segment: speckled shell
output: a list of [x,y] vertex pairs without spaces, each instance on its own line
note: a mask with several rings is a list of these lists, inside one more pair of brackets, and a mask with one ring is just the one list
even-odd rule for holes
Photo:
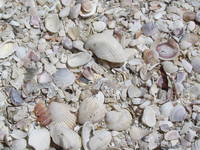
[[94,97],[90,97],[86,99],[80,104],[79,111],[78,119],[80,124],[84,124],[85,122],[90,121],[94,123],[99,121],[103,119],[105,115],[106,111],[105,105],[102,102],[98,101],[98,99]]
[[86,50],[87,49],[89,49],[99,58],[110,62],[117,63],[122,63],[126,61],[127,59],[126,53],[125,52],[121,45],[112,35],[110,31],[105,31],[105,32],[92,35],[87,41],[85,45]]
[[52,124],[56,124],[62,126],[64,125],[69,128],[74,128],[74,127],[76,124],[76,116],[72,113],[70,111],[70,106],[69,106],[66,104],[56,102],[53,102],[48,106],[48,110],[50,114],[52,121],[51,125]]

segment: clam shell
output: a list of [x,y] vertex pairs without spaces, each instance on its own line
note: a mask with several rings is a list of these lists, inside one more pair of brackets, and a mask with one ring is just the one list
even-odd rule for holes
[[194,71],[198,73],[200,73],[200,57],[196,56],[197,57],[192,57],[191,60],[191,64],[193,68]]
[[171,112],[170,116],[170,120],[173,122],[177,122],[184,121],[186,118],[187,113],[185,109],[182,105],[176,105]]
[[90,139],[89,144],[88,142],[89,148],[91,150],[101,150],[106,149],[109,144],[111,141],[112,137],[110,132],[105,130],[99,130],[101,131],[96,131],[94,136]]
[[199,139],[195,141],[192,145],[192,150],[199,150],[200,148],[200,140]]
[[142,122],[146,125],[150,127],[154,127],[156,124],[156,116],[155,112],[151,106],[147,106],[147,108],[146,106],[143,112],[142,118]]
[[174,73],[178,71],[178,67],[171,62],[169,61],[166,61],[162,62],[162,65],[165,72],[170,73]]
[[80,104],[79,111],[78,119],[80,124],[84,124],[85,122],[90,121],[94,123],[99,121],[103,119],[105,115],[106,111],[105,105],[100,101],[96,98],[94,97],[90,97],[86,99]]
[[54,143],[59,146],[66,150],[80,150],[81,146],[81,141],[80,137],[76,132],[69,128],[62,126],[51,126],[50,130],[50,134]]
[[92,50],[97,57],[104,60],[115,63],[122,63],[126,61],[127,59],[127,58],[126,54],[121,45],[111,34],[110,31],[105,31],[105,32],[92,35],[87,41],[84,48]]
[[60,30],[60,26],[61,24],[59,18],[57,14],[52,14],[48,15],[45,19],[45,26],[48,31],[54,33],[58,32]]
[[158,53],[158,57],[162,60],[172,60],[176,58],[179,54],[179,49],[177,43],[176,44],[173,40],[169,40],[168,42],[160,44],[156,47],[156,52]]
[[121,131],[125,130],[129,128],[132,122],[132,117],[130,113],[125,109],[121,109],[123,110],[115,111],[111,111],[107,113],[106,114],[105,120],[106,122],[107,127],[111,130],[120,131]]
[[15,43],[12,41],[6,41],[0,44],[0,59],[3,59],[9,56],[15,52],[15,48],[14,50],[15,46]]
[[56,102],[52,102],[48,107],[48,111],[50,114],[50,115],[52,122],[51,124],[55,124],[59,125],[59,123],[62,127],[62,125],[66,125],[66,127],[70,128],[74,128],[76,124],[76,116],[70,112],[70,106],[69,106],[66,104]]
[[83,0],[81,7],[80,16],[84,18],[90,17],[91,16],[95,14],[98,2],[98,0]]
[[91,59],[91,55],[89,53],[85,52],[82,52],[78,53],[69,55],[68,60],[67,62],[70,67],[77,67],[87,64]]

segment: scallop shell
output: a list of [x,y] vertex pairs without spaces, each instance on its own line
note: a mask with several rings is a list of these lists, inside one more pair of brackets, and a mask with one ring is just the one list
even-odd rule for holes
[[158,53],[158,57],[162,60],[172,60],[176,58],[179,54],[179,49],[177,43],[176,44],[173,40],[169,40],[168,42],[160,44],[156,47],[156,52]]
[[96,131],[94,136],[90,139],[89,144],[88,142],[89,148],[91,150],[101,150],[106,149],[109,144],[111,141],[112,137],[110,132],[105,130],[98,130],[100,131]]
[[85,122],[90,121],[94,123],[99,121],[103,119],[105,115],[106,111],[105,105],[104,105],[101,100],[100,102],[97,98],[93,97],[90,97],[86,99],[80,104],[79,111],[78,119],[80,124],[84,124]]
[[97,57],[104,60],[115,63],[122,63],[126,61],[127,59],[127,58],[126,54],[121,45],[112,35],[110,32],[111,31],[104,31],[106,32],[96,34],[91,36],[87,41],[84,48],[92,50]]
[[81,3],[81,8],[80,15],[81,17],[86,18],[91,16],[95,14],[98,2],[98,0],[83,0],[82,5]]
[[69,55],[67,62],[70,67],[77,67],[87,64],[91,59],[91,55],[89,53],[85,52],[82,52],[78,53]]
[[200,148],[200,140],[199,139],[195,141],[192,145],[192,150],[199,150]]
[[15,48],[14,50],[15,46],[15,43],[12,41],[6,41],[0,44],[0,59],[3,59],[9,56],[15,52]]
[[176,105],[171,112],[170,116],[170,120],[173,122],[177,122],[184,121],[186,118],[187,113],[185,109],[182,105]]
[[121,131],[125,130],[129,128],[132,122],[132,117],[130,113],[126,109],[122,109],[122,110],[115,111],[111,111],[107,113],[105,119],[107,127],[111,130],[120,131]]
[[59,18],[57,14],[52,14],[48,15],[45,19],[45,26],[48,31],[54,33],[58,32],[60,30],[60,26],[61,24]]
[[48,111],[51,117],[52,121],[51,125],[52,124],[56,124],[59,125],[60,123],[60,126],[65,125],[66,125],[66,127],[70,128],[74,128],[76,124],[76,116],[70,112],[70,106],[69,106],[66,104],[56,102],[52,102],[48,107]]
[[51,126],[50,130],[50,134],[54,143],[59,146],[63,148],[65,150],[80,150],[81,146],[81,140],[79,135],[74,131],[73,130],[63,126],[58,126],[54,125],[56,126]]

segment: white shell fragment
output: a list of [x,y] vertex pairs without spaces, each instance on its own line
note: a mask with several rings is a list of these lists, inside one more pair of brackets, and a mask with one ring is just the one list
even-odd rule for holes
[[106,23],[105,23],[101,21],[97,21],[93,23],[94,30],[97,32],[102,32],[106,27]]
[[185,70],[189,73],[191,73],[192,69],[192,65],[187,61],[184,59],[182,60],[182,64]]
[[175,140],[179,138],[180,136],[178,132],[179,131],[174,130],[170,130],[172,131],[167,132],[164,137],[166,141],[167,140]]
[[26,148],[27,144],[26,140],[24,139],[17,139],[19,140],[15,140],[12,142],[11,149],[12,150],[24,150]]
[[81,135],[82,139],[82,143],[84,150],[89,150],[88,147],[88,142],[90,141],[90,137],[92,133],[92,132],[94,129],[94,128],[93,124],[89,122],[85,122],[82,129]]
[[79,111],[78,119],[80,124],[84,124],[85,122],[90,121],[94,123],[99,121],[103,119],[105,115],[106,111],[105,105],[99,100],[95,97],[90,97],[86,99],[80,104]]
[[0,44],[0,59],[3,59],[9,56],[15,52],[15,48],[14,50],[15,46],[15,45],[13,41],[6,41]]
[[173,122],[177,122],[184,121],[186,117],[187,113],[185,109],[182,105],[176,105],[173,109],[170,115],[170,120]]
[[196,56],[197,57],[192,57],[191,60],[191,64],[193,68],[194,71],[198,73],[200,73],[200,57]]
[[103,130],[99,130],[101,131],[96,131],[94,136],[90,139],[89,144],[88,142],[89,148],[91,150],[101,150],[106,149],[112,138],[111,133],[109,131]]
[[81,140],[78,134],[74,131],[66,127],[62,126],[52,126],[50,129],[50,134],[54,143],[59,146],[63,148],[65,150],[80,150],[81,146]]
[[140,140],[149,133],[149,131],[141,128],[140,127],[132,126],[129,132],[132,140],[135,141]]
[[40,129],[36,129],[32,130],[29,134],[29,138],[28,142],[30,146],[31,146],[36,150],[45,150],[49,149],[50,143],[50,135],[48,130],[44,128]]
[[87,64],[91,59],[91,55],[89,53],[85,52],[82,52],[78,53],[69,55],[68,60],[67,62],[70,67],[77,67]]
[[125,130],[129,128],[132,122],[132,117],[130,113],[125,109],[121,109],[123,110],[115,111],[111,111],[107,113],[105,119],[107,127],[111,130],[120,131]]
[[54,124],[55,126],[55,124],[59,126],[60,125],[62,126],[63,125],[67,127],[72,129],[73,128],[75,127],[76,123],[76,116],[70,112],[70,106],[69,106],[66,104],[56,102],[52,102],[48,107],[48,110],[50,114],[52,120],[52,124]]
[[200,146],[200,140],[199,139],[195,141],[192,145],[192,150],[199,150]]
[[178,67],[171,62],[169,61],[164,61],[162,64],[164,71],[168,73],[174,73],[178,71]]
[[81,6],[80,16],[84,18],[90,17],[91,16],[95,14],[96,13],[97,3],[98,5],[98,0],[83,0]]
[[57,14],[49,14],[45,19],[45,26],[48,31],[54,33],[58,32],[60,29],[61,24],[59,18]]
[[142,122],[146,125],[150,127],[154,127],[156,124],[156,116],[155,112],[151,106],[147,106],[147,108],[146,106],[143,112],[142,118]]
[[125,52],[120,43],[114,38],[110,32],[111,31],[105,31],[102,33],[100,33],[92,35],[87,41],[85,45],[86,50],[87,49],[89,49],[99,58],[110,62],[117,63],[122,63],[126,61],[127,59],[126,53]]

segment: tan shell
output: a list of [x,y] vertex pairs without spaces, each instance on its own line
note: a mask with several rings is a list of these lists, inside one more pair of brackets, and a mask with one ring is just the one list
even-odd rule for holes
[[81,3],[81,8],[80,15],[81,17],[86,18],[91,16],[95,14],[98,2],[98,0],[83,0],[82,5]]
[[122,63],[126,61],[127,59],[126,53],[125,52],[120,43],[112,36],[111,32],[107,30],[102,33],[95,34],[90,37],[87,41],[85,45],[86,50],[87,49],[89,49],[99,58],[110,62],[117,63]]
[[106,114],[106,118],[105,119],[107,126],[110,130],[120,131],[125,130],[129,128],[132,122],[132,117],[130,113],[125,109],[121,109],[123,110],[115,111],[111,111]]
[[94,123],[99,121],[103,119],[105,115],[106,111],[105,105],[95,97],[90,97],[86,99],[80,104],[79,111],[78,119],[80,124],[84,124],[85,122],[90,121]]
[[63,124],[67,126],[66,127],[70,128],[74,128],[74,127],[76,124],[76,116],[70,112],[70,106],[69,106],[66,104],[56,102],[52,102],[48,107],[48,110],[50,114],[52,121],[51,125],[52,124],[56,124],[62,126]]

